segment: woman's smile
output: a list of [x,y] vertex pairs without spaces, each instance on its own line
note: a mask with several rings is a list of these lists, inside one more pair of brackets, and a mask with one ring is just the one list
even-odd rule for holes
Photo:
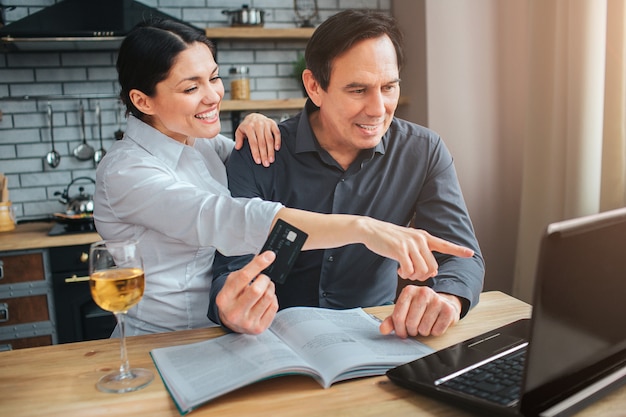
[[195,115],[194,117],[201,120],[206,121],[213,121],[219,117],[219,111],[216,107],[215,109],[201,113]]

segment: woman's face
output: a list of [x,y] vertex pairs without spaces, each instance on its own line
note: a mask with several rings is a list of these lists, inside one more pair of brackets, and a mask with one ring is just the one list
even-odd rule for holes
[[180,142],[185,143],[192,138],[213,138],[220,132],[221,126],[219,116],[219,108],[224,95],[224,87],[221,79],[218,74],[218,67],[208,46],[198,42],[193,44],[179,54],[174,63],[166,79],[157,83],[154,97],[145,97],[146,108],[140,109],[149,116],[146,121],[152,126],[164,134]]

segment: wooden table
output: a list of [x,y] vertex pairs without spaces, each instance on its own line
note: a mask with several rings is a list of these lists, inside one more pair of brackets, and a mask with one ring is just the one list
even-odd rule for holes
[[[0,416],[127,416],[138,417],[179,416],[178,411],[157,374],[148,352],[154,348],[194,342],[221,335],[222,331],[217,328],[212,328],[133,337],[128,338],[128,347],[131,366],[150,368],[157,375],[155,381],[141,391],[124,394],[106,394],[96,390],[95,383],[102,375],[119,366],[119,344],[117,338],[18,350],[0,353]],[[384,376],[358,379],[335,384],[325,391],[313,379],[302,376],[286,376],[257,383],[219,398],[192,412],[191,416],[401,416],[467,416],[471,415],[395,385]],[[439,349],[518,319],[529,316],[531,308],[528,304],[499,292],[484,292],[476,308],[442,337],[418,338],[433,348]],[[579,413],[577,416],[624,416],[626,408],[626,386]],[[391,310],[391,306],[366,309],[379,317],[385,317]]]

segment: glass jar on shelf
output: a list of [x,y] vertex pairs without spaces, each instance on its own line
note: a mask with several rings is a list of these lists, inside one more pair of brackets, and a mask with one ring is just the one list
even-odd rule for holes
[[234,66],[229,69],[230,82],[231,90],[231,100],[249,100],[250,96],[249,69],[247,66]]

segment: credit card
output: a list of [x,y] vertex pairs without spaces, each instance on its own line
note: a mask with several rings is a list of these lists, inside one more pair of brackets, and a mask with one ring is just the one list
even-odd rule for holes
[[262,272],[267,275],[276,283],[283,284],[286,280],[287,276],[296,260],[299,253],[309,234],[302,231],[282,220],[278,219],[263,247],[260,253],[270,250],[276,253],[276,258],[272,264]]

